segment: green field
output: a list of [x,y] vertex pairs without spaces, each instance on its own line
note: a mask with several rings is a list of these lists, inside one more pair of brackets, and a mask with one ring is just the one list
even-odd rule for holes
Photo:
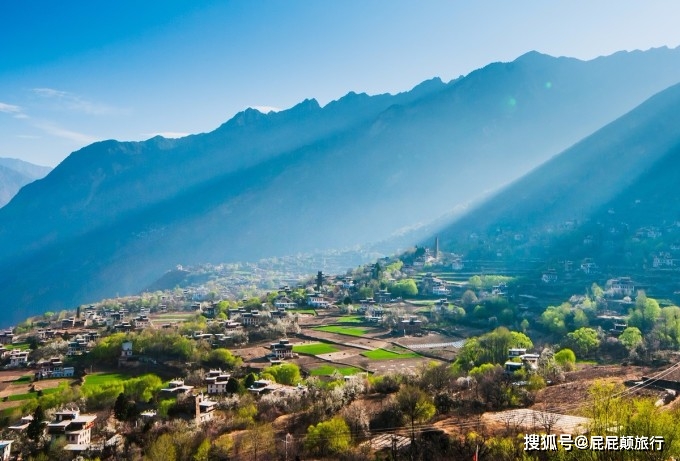
[[30,345],[27,343],[15,343],[11,344],[8,344],[4,347],[8,350],[20,350],[24,351],[30,349]]
[[403,359],[418,358],[421,356],[419,354],[404,349],[403,352],[399,352],[382,349],[378,349],[361,353],[361,355],[366,357],[372,360],[382,360]]
[[410,299],[405,301],[407,302],[417,306],[432,306],[436,303],[434,300],[413,300]]
[[365,317],[361,316],[352,316],[348,317],[344,317],[337,320],[337,323],[344,324],[355,324],[364,323],[365,321]]
[[362,370],[354,367],[348,366],[339,366],[327,365],[323,365],[318,367],[311,370],[311,376],[328,376],[333,374],[336,370],[344,376],[351,375],[361,372]]
[[293,352],[309,355],[315,355],[331,353],[340,351],[337,348],[331,345],[323,343],[316,343],[318,344],[301,345],[297,345],[293,347]]
[[[39,397],[38,392],[28,392],[30,393],[18,394],[12,395],[8,397],[8,401],[19,401],[31,399],[36,399]],[[56,388],[51,388],[42,390],[42,395],[47,395],[55,393],[64,390],[58,387],[54,387]]]
[[364,327],[348,327],[332,325],[328,326],[317,327],[313,328],[314,330],[347,335],[352,336],[356,336],[360,337],[365,335],[371,329]]
[[129,379],[133,376],[117,373],[95,373],[97,374],[86,375],[84,385],[83,383],[83,388],[87,388],[89,386],[94,386],[117,381],[121,382]]
[[33,375],[26,375],[22,376],[11,382],[14,384],[25,384],[31,382],[33,378]]

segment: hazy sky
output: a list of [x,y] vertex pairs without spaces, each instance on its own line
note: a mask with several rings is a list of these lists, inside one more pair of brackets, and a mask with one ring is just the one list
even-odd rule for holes
[[523,1],[385,1],[345,0],[333,2],[307,1],[180,1],[146,2],[135,0],[58,2],[25,0],[0,2],[0,157],[14,157],[53,167],[74,150],[100,139],[143,140],[159,133],[171,136],[212,130],[246,107],[287,108],[304,99],[314,97],[323,105],[351,91],[375,93],[406,91],[427,78],[438,76],[447,81],[494,61],[509,61],[532,49],[552,55],[589,59],[619,51],[665,46],[674,47],[680,45],[680,3],[675,0]]

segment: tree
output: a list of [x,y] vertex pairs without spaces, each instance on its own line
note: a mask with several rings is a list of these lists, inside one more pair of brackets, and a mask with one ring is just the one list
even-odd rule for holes
[[210,439],[205,438],[201,443],[196,450],[196,452],[194,455],[194,461],[208,461],[210,453]]
[[251,372],[245,376],[244,381],[243,383],[245,388],[250,388],[254,383],[257,379],[257,377],[255,374]]
[[408,385],[401,388],[395,397],[399,408],[410,423],[412,443],[415,441],[415,424],[421,422],[427,421],[434,416],[436,410],[431,400],[429,395],[422,390],[414,386]]
[[43,422],[45,418],[45,414],[43,409],[41,405],[38,405],[35,410],[33,414],[33,418],[29,424],[26,431],[27,436],[30,440],[34,442],[38,442],[41,438],[43,434]]
[[631,326],[638,327],[642,333],[649,333],[653,328],[657,320],[661,314],[661,309],[657,301],[651,298],[647,298],[644,292],[640,291],[636,299],[636,307],[630,311],[629,324]]
[[342,409],[342,416],[347,424],[351,428],[351,432],[356,439],[361,439],[369,434],[370,418],[368,413],[364,405],[360,403],[356,403]]
[[665,347],[672,348],[678,348],[680,345],[680,308],[676,306],[669,306],[662,309],[661,313],[660,322],[661,323],[657,331],[658,336],[663,343]]
[[208,356],[207,363],[211,365],[223,367],[230,369],[240,366],[242,364],[242,360],[240,357],[236,357],[227,349],[223,348],[219,348],[210,352]]
[[417,286],[415,280],[408,278],[410,279],[402,279],[391,285],[389,289],[393,296],[403,298],[417,296],[418,292]]
[[350,430],[346,422],[341,418],[336,416],[330,420],[309,426],[304,444],[305,448],[315,455],[323,457],[340,455],[349,448],[351,441],[351,435]]
[[478,303],[478,299],[474,291],[467,289],[463,294],[461,298],[461,300],[462,304],[466,307],[470,307],[475,305]]
[[241,384],[236,378],[232,377],[230,377],[227,382],[226,387],[226,391],[231,394],[238,393],[242,392],[244,390],[242,385]]
[[259,460],[261,454],[264,459],[272,459],[272,454],[275,450],[275,437],[273,428],[271,424],[262,424],[247,431],[240,439],[239,449],[248,453],[252,453],[252,459],[255,461]]
[[120,393],[117,398],[114,404],[114,417],[119,421],[125,421],[128,416],[128,402],[126,397],[124,393]]
[[475,275],[471,277],[470,277],[468,281],[468,286],[472,289],[477,290],[481,289],[483,284],[482,281],[481,277],[479,275]]
[[125,394],[133,400],[141,402],[148,402],[153,396],[154,392],[162,388],[162,382],[160,378],[154,374],[147,374],[139,377],[126,380],[123,384]]
[[641,331],[635,327],[627,327],[621,334],[619,337],[619,341],[630,351],[634,349],[643,343],[643,339]]
[[568,342],[571,344],[577,355],[582,357],[587,356],[598,348],[600,344],[600,340],[598,336],[597,331],[591,328],[586,328],[584,327],[567,334]]
[[316,278],[316,290],[319,291],[320,291],[322,286],[323,286],[323,273],[322,271],[318,271]]
[[554,354],[554,359],[556,363],[566,370],[572,369],[576,361],[576,357],[574,353],[571,349],[565,348]]
[[163,434],[156,439],[150,446],[145,460],[152,461],[177,461],[177,452],[173,442],[173,437],[169,434]]
[[568,331],[566,319],[571,313],[571,305],[568,303],[564,303],[559,306],[550,306],[541,314],[540,322],[549,332],[559,335],[563,335]]
[[302,379],[299,367],[291,362],[283,364],[272,366],[265,369],[263,371],[272,375],[278,384],[293,385],[298,384]]

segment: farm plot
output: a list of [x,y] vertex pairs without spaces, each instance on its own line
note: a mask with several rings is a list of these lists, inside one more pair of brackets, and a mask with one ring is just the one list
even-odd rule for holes
[[409,351],[405,349],[397,350],[375,349],[377,350],[363,352],[361,355],[369,359],[374,360],[387,360],[420,358],[420,355],[414,352]]
[[362,372],[362,370],[356,367],[340,365],[327,364],[316,367],[310,370],[310,374],[313,376],[329,376],[335,373],[336,371],[344,376],[347,376]]
[[311,355],[316,355],[333,353],[339,351],[339,349],[329,344],[323,343],[317,343],[313,344],[297,345],[293,346],[293,351],[300,354]]
[[372,329],[367,327],[361,327],[357,326],[349,327],[337,325],[332,325],[328,326],[324,326],[312,328],[315,330],[324,332],[341,334],[351,336],[361,337],[372,331]]

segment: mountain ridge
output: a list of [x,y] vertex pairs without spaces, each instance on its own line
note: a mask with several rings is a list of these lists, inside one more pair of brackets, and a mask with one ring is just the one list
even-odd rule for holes
[[[176,263],[246,260],[381,240],[396,230],[417,222],[425,223],[515,178],[621,114],[623,109],[649,96],[647,89],[639,90],[639,79],[656,88],[680,81],[680,50],[669,50],[653,59],[643,53],[622,55],[607,73],[606,59],[593,68],[590,61],[545,57],[508,63],[496,63],[446,84],[434,78],[403,94],[369,96],[353,92],[323,107],[309,98],[288,110],[263,114],[253,108],[242,112],[213,131],[177,139],[153,138],[139,143],[104,141],[86,147],[72,154],[44,179],[25,187],[0,213],[0,283],[0,296],[17,309],[58,309],[116,293],[137,291]],[[621,76],[621,67],[631,68]]]

